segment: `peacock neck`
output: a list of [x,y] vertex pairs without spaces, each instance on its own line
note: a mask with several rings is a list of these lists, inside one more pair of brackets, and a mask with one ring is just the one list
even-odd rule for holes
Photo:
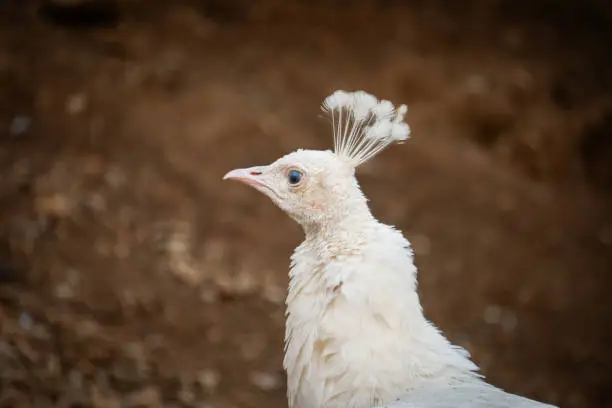
[[307,240],[334,240],[349,236],[369,227],[377,223],[367,203],[366,198],[360,195],[351,199],[339,201],[335,203],[334,208],[322,216],[308,222],[301,223],[304,232]]
[[[375,401],[386,403],[432,380],[455,381],[473,378],[476,367],[459,348],[455,347],[424,317],[416,288],[416,270],[407,242],[399,232],[375,220],[369,211],[353,212],[329,224],[306,230],[306,239],[293,253],[287,304],[285,367],[287,371],[290,406],[329,407],[369,407]],[[312,401],[312,404],[303,405],[303,401]]]

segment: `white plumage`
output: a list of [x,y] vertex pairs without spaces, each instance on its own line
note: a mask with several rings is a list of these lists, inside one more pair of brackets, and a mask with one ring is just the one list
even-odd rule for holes
[[506,393],[484,382],[466,351],[453,345],[424,317],[417,292],[416,269],[410,244],[399,231],[376,220],[371,213],[355,177],[355,169],[392,143],[406,141],[411,131],[403,119],[407,110],[404,104],[396,109],[390,101],[381,101],[362,91],[352,93],[337,91],[325,100],[322,108],[330,115],[334,132],[334,151],[297,150],[269,165],[230,171],[224,178],[242,181],[261,191],[302,226],[306,238],[296,249],[291,259],[290,282],[288,294],[284,365],[288,376],[287,391],[290,408],[536,408],[552,407],[525,398]]

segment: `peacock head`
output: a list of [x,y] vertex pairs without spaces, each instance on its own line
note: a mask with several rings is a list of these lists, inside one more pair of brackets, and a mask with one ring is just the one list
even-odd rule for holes
[[407,109],[405,104],[396,109],[391,102],[378,100],[373,96],[362,91],[352,92],[337,91],[324,100],[323,109],[331,119],[334,138],[334,151],[298,150],[283,157],[268,165],[233,170],[227,173],[224,178],[243,182],[266,194],[270,199],[291,217],[304,227],[315,225],[345,217],[348,213],[369,212],[366,200],[361,191],[355,175],[356,168],[373,157],[392,143],[405,141],[410,133],[410,129],[403,119]]

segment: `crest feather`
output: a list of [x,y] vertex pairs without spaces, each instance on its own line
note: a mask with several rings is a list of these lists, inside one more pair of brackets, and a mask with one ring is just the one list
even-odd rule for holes
[[410,134],[410,128],[404,121],[404,117],[407,111],[406,105],[401,105],[397,108],[388,100],[378,100],[375,96],[363,91],[348,92],[339,90],[327,97],[322,104],[322,110],[330,116],[332,121],[335,154],[344,160],[355,168],[369,160],[392,143],[406,141]]

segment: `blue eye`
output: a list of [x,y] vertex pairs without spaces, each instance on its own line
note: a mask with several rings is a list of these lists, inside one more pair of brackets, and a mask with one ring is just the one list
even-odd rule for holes
[[302,174],[300,171],[296,170],[290,170],[288,174],[288,179],[290,184],[294,185],[298,184],[301,180],[302,178]]

